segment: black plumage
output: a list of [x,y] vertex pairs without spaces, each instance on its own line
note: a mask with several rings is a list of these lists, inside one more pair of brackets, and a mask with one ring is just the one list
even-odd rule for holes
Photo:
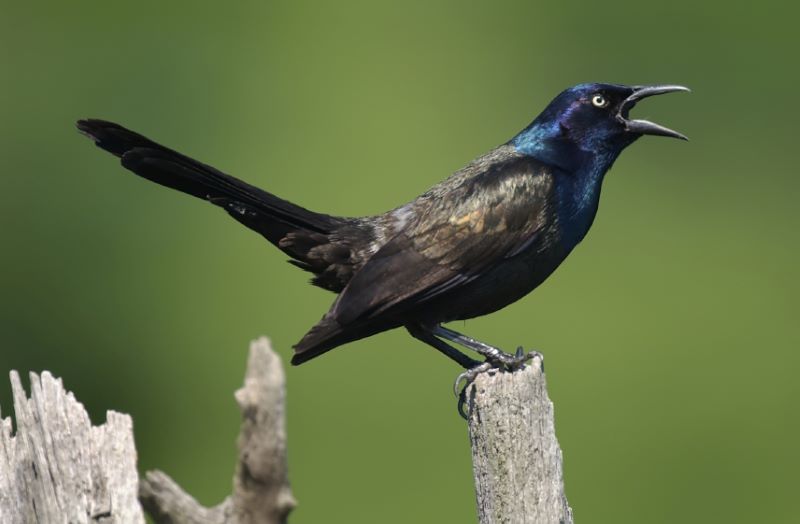
[[295,346],[294,364],[305,362],[337,346],[393,328],[404,326],[409,332],[469,368],[478,363],[443,342],[449,340],[481,352],[497,365],[517,365],[523,360],[438,326],[445,322],[484,315],[500,309],[527,294],[549,276],[586,234],[596,213],[601,180],[621,150],[643,134],[682,135],[647,121],[628,119],[628,112],[637,100],[653,94],[686,89],[675,86],[632,87],[603,84],[582,84],[564,92],[528,127],[510,141],[480,157],[411,202],[380,215],[359,218],[337,217],[307,210],[152,141],[117,124],[96,119],[78,121],[78,127],[102,148],[121,158],[122,165],[142,177],[208,201],[226,210],[234,219],[262,235],[291,258],[291,263],[313,274],[313,284],[339,294],[328,312]]

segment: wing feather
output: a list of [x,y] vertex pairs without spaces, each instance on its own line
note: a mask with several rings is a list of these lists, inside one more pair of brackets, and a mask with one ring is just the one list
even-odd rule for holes
[[503,259],[517,255],[534,244],[543,222],[541,218],[552,197],[552,168],[529,158],[515,157],[506,162],[500,163],[469,179],[442,197],[435,188],[414,203],[414,217],[401,232],[387,242],[354,276],[339,296],[328,316],[344,327],[389,314],[398,314],[475,280]]

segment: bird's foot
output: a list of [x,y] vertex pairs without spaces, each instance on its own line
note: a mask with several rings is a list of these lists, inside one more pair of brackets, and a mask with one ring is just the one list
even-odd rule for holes
[[466,370],[457,376],[454,385],[454,392],[458,400],[458,411],[460,416],[468,421],[469,416],[464,409],[467,403],[466,394],[469,387],[481,373],[495,371],[499,370],[512,372],[524,368],[528,361],[538,357],[540,361],[543,369],[543,355],[537,351],[532,351],[525,353],[523,348],[520,346],[513,355],[504,352],[500,352],[487,358],[485,362],[479,364]]
[[495,367],[512,372],[524,368],[526,362],[538,356],[541,360],[542,356],[540,352],[534,351],[525,353],[523,348],[519,346],[514,354],[511,354],[500,351],[487,357],[487,362],[491,362]]
[[[456,397],[461,397],[466,389],[477,377],[481,373],[497,368],[493,363],[486,361],[466,370],[457,376],[453,386]],[[462,381],[465,387],[461,388]]]
[[[458,400],[458,404],[457,409],[460,416],[465,420],[469,420],[469,414],[464,410],[467,404],[466,393],[469,387],[481,373],[492,371],[498,368],[492,363],[488,361],[479,364],[463,372],[457,376],[454,385],[454,392]],[[463,388],[460,387],[463,382]]]
[[[512,372],[524,368],[526,362],[537,357],[543,362],[543,355],[537,351],[532,351],[525,353],[523,348],[520,346],[513,355],[504,352],[500,352],[490,357],[484,362],[476,365],[466,370],[457,376],[454,385],[454,392],[456,396],[460,396],[464,389],[472,383],[481,373],[495,369]],[[462,383],[464,383],[464,388],[460,388]]]

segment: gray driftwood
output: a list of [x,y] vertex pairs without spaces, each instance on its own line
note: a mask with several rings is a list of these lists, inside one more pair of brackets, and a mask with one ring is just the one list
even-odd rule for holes
[[467,390],[467,404],[479,519],[480,524],[529,524],[573,523],[572,513],[564,493],[562,454],[555,435],[553,405],[548,396],[541,358],[537,355],[525,369],[514,372],[490,372],[481,374]]
[[205,508],[199,504],[164,473],[157,471],[147,473],[140,486],[140,500],[156,523],[185,524],[281,524],[286,522],[288,514],[296,505],[288,480],[286,449],[285,408],[285,376],[279,356],[272,350],[266,337],[251,344],[244,386],[235,393],[243,418],[238,444],[239,452],[232,495],[215,508]]
[[3,524],[56,523],[144,523],[144,517],[137,499],[138,479],[131,418],[127,415],[108,411],[106,423],[93,427],[86,411],[71,393],[66,392],[60,380],[45,372],[40,376],[30,373],[31,397],[27,397],[16,371],[10,372],[16,423],[16,434],[12,436],[11,417],[0,420],[0,520]]

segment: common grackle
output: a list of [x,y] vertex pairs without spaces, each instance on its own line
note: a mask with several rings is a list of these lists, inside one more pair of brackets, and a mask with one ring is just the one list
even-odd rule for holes
[[[686,139],[682,134],[651,122],[629,118],[629,110],[644,97],[689,89],[675,85],[633,86],[593,83],[577,85],[560,93],[531,124],[506,143],[486,153],[412,201],[383,214],[358,218],[339,217],[310,211],[156,143],[117,124],[96,119],[80,120],[76,126],[100,147],[121,158],[122,165],[142,177],[209,201],[227,211],[233,218],[266,238],[291,258],[289,262],[313,274],[312,284],[339,294],[328,312],[294,347],[293,364],[301,364],[339,345],[403,326],[413,336],[437,349],[469,370],[481,370],[491,366],[516,369],[527,359],[519,350],[513,355],[440,326],[449,321],[476,317],[499,310],[529,293],[549,276],[588,232],[597,211],[602,179],[621,151],[643,135],[658,135]],[[488,360],[482,365],[445,341],[479,352]]]

